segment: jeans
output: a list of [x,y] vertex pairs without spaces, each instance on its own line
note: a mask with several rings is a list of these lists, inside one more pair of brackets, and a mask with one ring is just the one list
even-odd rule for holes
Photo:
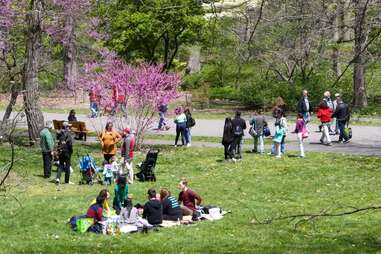
[[165,113],[163,112],[159,112],[159,120],[158,129],[160,129],[165,126],[167,125],[166,122],[165,117]]
[[308,112],[302,112],[303,117],[304,121],[306,124],[310,122],[310,113]]
[[61,177],[62,171],[66,172],[65,173],[65,183],[69,183],[70,175],[70,168],[71,164],[70,159],[71,161],[71,155],[67,154],[61,154],[59,157],[59,165],[57,173],[57,175],[56,179],[60,179]]
[[255,137],[254,138],[254,152],[258,152],[258,142],[259,144],[259,151],[260,153],[264,153],[264,139],[263,135],[259,135]]
[[305,156],[303,142],[302,133],[300,132],[298,133],[297,134],[297,138],[299,145],[300,157],[304,157]]
[[45,178],[49,178],[51,175],[52,161],[53,157],[52,156],[52,152],[44,152],[42,153],[43,159],[44,176]]
[[327,127],[331,124],[329,123],[323,123],[322,126],[323,124],[322,131],[322,135],[320,140],[322,144],[323,143],[324,143],[325,140],[328,145],[329,143],[330,145],[331,141],[329,133],[329,127]]
[[98,111],[98,107],[97,102],[90,102],[91,117],[93,118],[97,116]]
[[191,141],[191,127],[187,127],[189,128],[186,128],[186,131],[188,139],[188,142],[190,145]]
[[346,120],[337,120],[339,131],[339,141],[346,141],[349,139],[345,136],[344,132],[344,129],[346,124]]
[[234,154],[236,158],[241,159],[242,159],[242,136],[235,136],[234,139],[233,144]]
[[175,145],[177,145],[180,134],[181,134],[182,145],[190,143],[189,142],[187,135],[186,128],[186,124],[185,122],[183,123],[176,124],[176,132]]

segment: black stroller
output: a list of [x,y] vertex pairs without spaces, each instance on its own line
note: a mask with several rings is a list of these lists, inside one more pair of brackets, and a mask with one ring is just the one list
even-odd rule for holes
[[159,152],[159,150],[154,149],[150,149],[147,154],[146,157],[145,161],[144,161],[138,165],[137,166],[140,171],[140,172],[136,174],[137,179],[142,182],[147,181],[156,181],[155,170],[156,163]]

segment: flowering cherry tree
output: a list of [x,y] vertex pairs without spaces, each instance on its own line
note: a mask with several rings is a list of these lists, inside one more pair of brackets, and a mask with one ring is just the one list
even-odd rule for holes
[[[85,75],[82,81],[84,89],[91,90],[99,96],[99,106],[105,110],[110,108],[114,108],[114,117],[109,119],[113,121],[122,120],[123,124],[129,124],[132,128],[136,130],[138,149],[143,141],[146,130],[151,127],[158,108],[161,104],[167,104],[175,99],[179,96],[178,90],[181,80],[177,74],[162,72],[162,66],[144,64],[137,66],[133,66],[126,63],[112,53],[103,51],[104,61],[87,64],[85,68]],[[115,89],[120,93],[124,93],[124,102],[119,102],[113,95],[113,89]],[[116,107],[117,103],[125,103],[125,109]]]

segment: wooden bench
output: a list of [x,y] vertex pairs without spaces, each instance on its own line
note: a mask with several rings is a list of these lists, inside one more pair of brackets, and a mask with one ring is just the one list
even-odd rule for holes
[[77,134],[82,134],[85,142],[87,139],[87,133],[88,133],[91,131],[86,128],[86,123],[81,121],[76,121],[74,122],[68,122],[72,125],[70,129],[73,132]]

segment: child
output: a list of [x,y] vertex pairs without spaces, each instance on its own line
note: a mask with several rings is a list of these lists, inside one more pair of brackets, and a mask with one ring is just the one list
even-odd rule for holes
[[114,155],[111,159],[111,167],[114,179],[117,179],[118,176],[123,174],[123,172],[121,166],[120,161],[116,160],[115,156]]
[[273,139],[274,144],[275,156],[277,158],[281,158],[281,145],[283,137],[285,134],[285,130],[280,123],[281,122],[276,122],[275,125],[275,131]]
[[114,189],[115,195],[113,202],[113,207],[116,211],[116,214],[120,215],[118,214],[120,213],[122,206],[122,202],[127,198],[128,194],[128,187],[126,177],[122,175],[123,176],[119,176],[116,182],[116,185]]
[[331,141],[329,133],[329,129],[328,126],[329,126],[331,121],[332,111],[324,101],[322,101],[319,105],[319,109],[317,113],[317,116],[320,120],[322,124],[323,128],[322,135],[320,139],[320,141],[323,145],[324,144],[324,140],[326,140],[326,143],[325,144],[329,146],[331,145]]
[[124,200],[123,207],[121,210],[120,215],[124,223],[129,224],[136,224],[138,221],[138,209],[135,207],[133,207],[132,198],[131,194],[130,196],[129,194],[128,197],[125,201]]
[[299,156],[300,158],[304,158],[305,156],[303,143],[303,139],[304,139],[306,134],[304,133],[307,131],[303,117],[304,116],[300,113],[298,113],[296,121],[295,132],[297,135],[297,139],[299,143],[299,148],[300,152]]
[[112,183],[113,175],[112,164],[105,164],[104,167],[103,171],[104,179],[104,184],[107,185],[111,185]]

